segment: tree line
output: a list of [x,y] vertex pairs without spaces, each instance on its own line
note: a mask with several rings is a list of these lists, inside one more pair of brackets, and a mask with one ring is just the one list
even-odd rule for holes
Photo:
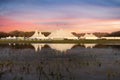
[[[33,35],[34,33],[34,31],[27,32],[15,30],[16,31],[13,31],[8,33],[4,32],[0,32],[0,38],[3,37],[13,36],[20,37],[29,37]],[[116,37],[120,37],[120,31],[115,31],[117,32],[108,33],[104,33],[98,32],[92,33],[95,35],[99,37],[103,37],[106,36],[111,37],[115,36]],[[74,35],[78,37],[82,36],[86,33],[77,33],[73,32],[73,36]],[[50,33],[51,32],[42,32],[43,35],[48,36]]]
[[[8,33],[4,32],[0,32],[0,39],[2,37],[6,37],[10,36],[14,37],[12,36],[21,37],[29,37],[33,35],[34,33],[34,31],[27,32],[15,30],[15,31],[10,32]],[[42,32],[42,35],[43,33],[46,37],[47,36],[51,33],[49,32]]]

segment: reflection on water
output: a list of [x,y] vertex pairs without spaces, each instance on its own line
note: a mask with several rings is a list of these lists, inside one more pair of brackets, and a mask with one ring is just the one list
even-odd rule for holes
[[3,47],[1,48],[6,47],[18,49],[22,49],[29,48],[33,49],[37,52],[42,50],[42,49],[46,47],[44,46],[47,46],[51,49],[56,50],[61,52],[65,52],[69,50],[77,47],[88,48],[88,49],[91,48],[114,48],[119,49],[120,48],[120,44],[99,44],[91,43],[77,44],[69,44],[59,43],[55,44],[54,42],[54,44],[50,43],[37,43],[25,44],[23,43],[19,44],[13,43],[10,43],[6,44],[0,44],[0,47]]
[[[25,44],[16,44],[11,43],[7,44],[0,44],[0,80],[120,80],[120,45],[116,44],[49,44],[47,43],[43,44],[39,43]],[[59,55],[57,54],[60,53]]]
[[45,44],[32,43],[31,45],[33,46],[36,52],[41,50],[42,46],[43,48]]
[[72,48],[75,44],[49,44],[45,43],[47,44],[35,43],[30,44],[33,46],[36,52],[39,51],[46,45],[55,50],[62,52],[64,52]]
[[48,44],[51,48],[59,51],[64,52],[72,48],[75,44]]
[[84,43],[86,44],[82,44],[80,45],[84,45],[85,48],[92,48],[96,46],[98,44],[92,43]]

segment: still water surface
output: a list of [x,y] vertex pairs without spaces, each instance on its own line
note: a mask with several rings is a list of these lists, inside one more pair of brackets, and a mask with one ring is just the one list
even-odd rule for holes
[[43,44],[39,43],[25,44],[18,44],[12,43],[14,44],[8,43],[10,44],[0,44],[0,80],[120,80],[120,44],[49,44],[47,43]]

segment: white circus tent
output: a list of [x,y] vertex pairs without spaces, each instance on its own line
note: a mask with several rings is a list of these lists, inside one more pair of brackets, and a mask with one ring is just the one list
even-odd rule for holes
[[90,34],[86,33],[85,35],[80,38],[83,39],[91,39],[95,40],[96,39],[100,39],[98,37],[91,33]]
[[48,37],[50,39],[58,40],[71,39],[78,39],[78,37],[74,36],[71,32],[65,31],[61,29],[62,30],[57,30],[51,33]]
[[47,37],[46,37],[42,34],[40,34],[42,33],[36,30],[34,34],[30,37],[28,38],[31,39],[47,39]]

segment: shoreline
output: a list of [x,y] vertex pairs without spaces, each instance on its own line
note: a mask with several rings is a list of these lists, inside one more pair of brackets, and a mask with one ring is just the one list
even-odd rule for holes
[[0,44],[5,43],[79,43],[77,44],[84,43],[100,43],[98,44],[105,43],[120,43],[120,40],[103,40],[99,39],[101,40],[0,40]]

